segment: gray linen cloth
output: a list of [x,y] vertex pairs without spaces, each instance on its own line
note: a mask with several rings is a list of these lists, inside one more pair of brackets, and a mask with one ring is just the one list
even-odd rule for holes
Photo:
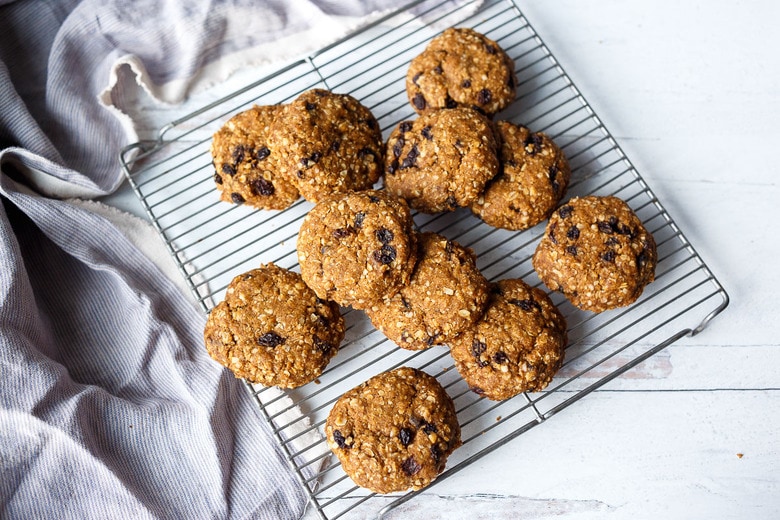
[[243,49],[262,48],[342,16],[358,20],[404,2],[332,0],[201,1],[35,0],[0,2],[0,430],[0,518],[298,518],[306,498],[245,388],[228,372],[209,359],[201,343],[205,317],[159,269],[105,217],[65,198],[92,198],[113,192],[123,182],[117,153],[135,137],[133,127],[109,108],[112,92],[106,90],[119,62],[129,62],[151,91],[166,102],[184,99],[203,68]]

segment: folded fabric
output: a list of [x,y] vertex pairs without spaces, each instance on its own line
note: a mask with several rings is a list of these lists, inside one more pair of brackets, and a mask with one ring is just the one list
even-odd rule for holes
[[4,268],[0,273],[0,364],[3,382],[0,397],[1,510],[6,518],[298,518],[304,501],[303,494],[244,387],[228,372],[208,360],[202,345],[203,316],[181,292],[107,220],[67,202],[45,199],[18,185],[8,174],[9,164],[4,162],[0,186],[4,202],[0,217],[0,256]]

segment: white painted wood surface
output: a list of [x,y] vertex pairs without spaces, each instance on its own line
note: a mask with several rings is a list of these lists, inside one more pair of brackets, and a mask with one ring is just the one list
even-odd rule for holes
[[[780,303],[778,222],[780,194],[776,151],[780,148],[780,30],[780,4],[772,1],[719,1],[520,0],[523,11],[730,295],[731,306],[700,335],[685,339],[536,428],[390,513],[386,518],[510,519],[695,518],[780,519],[780,341],[775,329]],[[160,106],[135,115],[151,128],[168,109]],[[134,199],[126,190],[108,200],[118,206],[138,212]],[[358,508],[350,518],[373,518],[375,511]],[[318,518],[309,510],[306,520]]]

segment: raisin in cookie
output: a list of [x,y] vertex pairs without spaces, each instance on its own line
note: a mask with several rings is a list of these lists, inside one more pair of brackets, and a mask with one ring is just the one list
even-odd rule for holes
[[301,226],[297,243],[297,253],[303,279],[320,297],[332,300],[342,305],[363,309],[379,299],[392,296],[409,280],[416,261],[416,250],[411,213],[405,202],[384,191],[368,190],[344,194],[336,194],[322,200],[306,216]]
[[487,309],[483,318],[475,325],[450,342],[451,353],[458,371],[474,392],[493,400],[504,400],[525,391],[537,391],[545,388],[562,365],[567,338],[565,318],[554,305],[544,291],[529,286],[520,279],[506,279],[493,284]]
[[344,394],[334,405],[325,424],[325,432],[328,445],[340,460],[342,467],[357,485],[378,493],[387,493],[422,488],[430,484],[444,469],[448,456],[461,444],[460,431],[453,402],[435,378],[417,369],[403,367],[375,376]]
[[427,232],[418,235],[418,260],[409,282],[393,297],[378,302],[365,311],[374,325],[399,346],[411,350],[421,350],[431,346],[444,344],[470,326],[481,317],[488,299],[488,282],[476,267],[476,257],[472,251],[435,233]]
[[204,332],[205,345],[212,358],[232,371],[237,376],[265,386],[298,387],[317,378],[337,351],[346,330],[337,304],[319,299],[298,274],[270,263],[233,278],[228,287],[225,298],[209,314]]
[[269,128],[283,107],[275,106],[255,106],[234,116],[226,122],[224,126],[214,134],[211,146],[211,152],[215,169],[214,180],[221,195],[221,200],[236,203],[245,203],[263,209],[284,209],[299,198],[299,193],[292,180],[281,172],[278,165],[278,154],[272,151],[269,145]]
[[524,126],[505,121],[497,121],[496,126],[500,144],[499,158],[502,169],[501,173],[489,182],[485,191],[471,207],[472,212],[488,224],[497,227],[512,230],[525,230],[547,219],[559,203],[569,183],[571,172],[568,162],[559,147],[544,133],[534,133]]
[[409,101],[419,114],[427,110],[463,106],[477,109],[488,115],[494,114],[506,107],[514,100],[517,85],[513,61],[496,42],[470,28],[449,28],[432,40],[423,52],[411,61],[406,78],[406,88]]
[[353,97],[320,89],[314,89],[303,93],[283,109],[271,127],[270,145],[278,157],[281,171],[293,179],[302,196],[307,200],[316,203],[327,195],[371,188],[378,179],[383,169],[383,142],[380,127],[371,112]]
[[412,207],[427,213],[447,211],[473,204],[484,190],[487,182],[498,173],[497,144],[490,122],[476,111],[464,108],[430,111],[411,121],[401,122],[393,131],[388,140],[385,161],[385,187],[392,193],[407,200]]
[[554,212],[547,225],[545,234],[538,245],[533,258],[533,265],[543,282],[552,290],[560,290],[576,307],[597,312],[629,305],[639,298],[645,286],[653,280],[657,261],[656,245],[653,236],[645,228],[640,220],[625,202],[615,197],[588,196],[581,198],[574,198]]

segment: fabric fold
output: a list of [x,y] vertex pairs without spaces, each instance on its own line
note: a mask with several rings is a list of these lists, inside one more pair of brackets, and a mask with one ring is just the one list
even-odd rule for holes
[[[104,219],[64,201],[55,201],[15,190],[14,182],[3,176],[0,186],[4,199],[0,230],[3,264],[16,266],[0,276],[1,361],[4,388],[17,389],[17,395],[2,394],[3,444],[3,472],[14,472],[33,464],[39,483],[4,478],[0,498],[11,517],[37,517],[35,508],[47,479],[58,480],[56,503],[75,508],[73,518],[135,517],[146,507],[154,517],[185,518],[243,516],[266,503],[262,518],[296,518],[304,501],[304,496],[243,384],[210,360],[202,347],[203,316],[157,268]],[[253,489],[265,480],[275,482],[271,490]],[[103,494],[116,494],[116,503],[96,499]],[[62,478],[64,470],[74,472],[74,479]],[[6,462],[22,458],[10,467]],[[277,512],[280,503],[288,509]]]

